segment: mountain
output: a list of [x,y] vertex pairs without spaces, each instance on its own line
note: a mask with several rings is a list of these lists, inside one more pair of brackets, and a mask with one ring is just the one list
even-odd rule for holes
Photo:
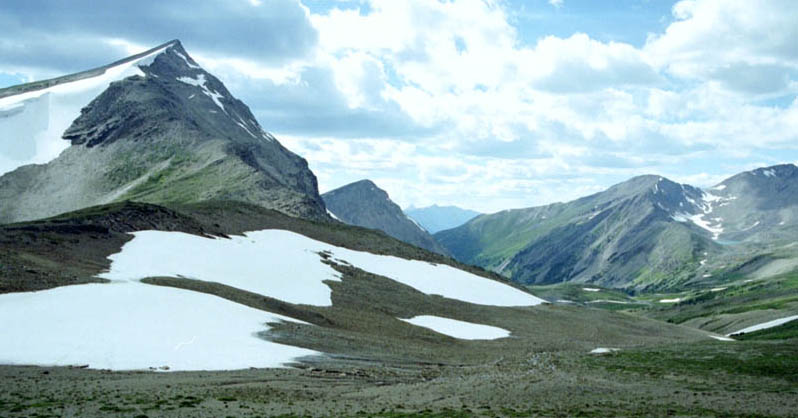
[[798,235],[798,197],[798,167],[790,164],[763,168],[738,174],[707,190],[675,183],[660,176],[639,176],[599,193],[569,202],[480,216],[457,228],[437,233],[434,237],[459,260],[488,268],[525,284],[550,284],[564,282],[592,283],[609,287],[643,290],[665,289],[698,284],[704,285],[736,275],[758,271],[787,271],[798,266],[798,255],[788,248]]
[[95,205],[128,200],[153,203],[186,203],[213,200],[232,200],[253,203],[293,215],[316,219],[327,219],[323,202],[318,192],[316,179],[305,160],[284,148],[273,136],[262,129],[246,105],[234,97],[217,78],[204,70],[193,60],[178,41],[172,41],[140,54],[94,70],[56,79],[0,90],[0,131],[4,137],[2,143],[33,141],[38,145],[60,147],[63,140],[70,142],[57,158],[42,164],[22,166],[0,177],[0,222],[5,223],[36,219]]
[[440,254],[449,254],[427,231],[406,215],[397,204],[390,200],[388,193],[378,187],[369,180],[362,180],[341,187],[323,194],[322,197],[327,208],[335,218],[348,224],[379,230],[397,239]]
[[568,281],[590,283],[612,287],[645,288],[682,280],[693,272],[686,271],[685,266],[696,264],[703,254],[718,251],[710,232],[690,222],[684,223],[673,219],[681,214],[695,214],[701,210],[702,191],[691,186],[678,184],[659,176],[647,175],[636,177],[602,192],[570,202],[526,209],[512,210],[481,216],[460,227],[436,234],[436,238],[461,261],[483,266],[506,275],[519,282],[529,284],[550,284]]
[[482,213],[453,206],[443,206],[433,205],[422,208],[411,208],[404,211],[412,219],[419,223],[424,229],[433,234],[443,230],[454,228],[461,225]]
[[719,237],[727,243],[752,242],[768,244],[794,240],[798,233],[798,167],[792,164],[784,164],[743,172],[727,179],[706,191],[706,217],[712,220],[719,233]]

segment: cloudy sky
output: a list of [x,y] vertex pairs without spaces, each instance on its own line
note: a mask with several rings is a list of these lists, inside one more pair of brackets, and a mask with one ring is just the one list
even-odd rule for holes
[[0,10],[0,87],[96,67],[178,37],[198,63],[223,80],[231,92],[250,106],[264,128],[274,133],[285,146],[308,159],[323,192],[366,177],[373,180],[401,205],[453,204],[486,212],[565,201],[597,191],[635,175],[653,173],[700,186],[712,185],[730,174],[754,167],[798,160],[798,4],[793,0],[619,0],[605,3],[592,0],[347,0],[224,0],[101,2],[90,0],[10,0]]

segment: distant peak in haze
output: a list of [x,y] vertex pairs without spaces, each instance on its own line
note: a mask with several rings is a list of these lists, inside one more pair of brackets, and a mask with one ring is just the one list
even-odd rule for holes
[[405,212],[406,214],[420,224],[428,231],[433,234],[440,231],[457,227],[481,214],[480,212],[460,208],[456,206],[445,206],[434,205],[422,208],[408,208]]

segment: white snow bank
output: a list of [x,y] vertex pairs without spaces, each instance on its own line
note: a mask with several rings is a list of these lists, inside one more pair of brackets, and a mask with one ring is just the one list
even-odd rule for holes
[[722,336],[710,335],[709,336],[709,337],[720,341],[736,341],[734,339]]
[[616,351],[620,351],[620,349],[616,348],[606,348],[600,347],[590,351],[590,354],[606,354],[611,353]]
[[583,291],[593,292],[597,292],[601,290],[597,288],[582,288]]
[[0,175],[13,170],[20,166],[33,163],[44,164],[57,157],[71,143],[62,139],[62,134],[80,114],[81,109],[107,89],[111,82],[119,80],[135,75],[144,75],[138,65],[148,65],[158,55],[171,45],[167,45],[145,56],[133,61],[108,68],[100,75],[16,95],[0,98],[0,130],[3,134],[0,138],[0,146],[3,140],[14,143],[3,147],[17,150],[13,155],[7,154],[0,157]]
[[400,319],[400,320],[422,327],[427,328],[439,333],[460,339],[477,340],[490,340],[504,338],[510,336],[510,331],[501,328],[440,317],[427,315],[423,315],[407,319]]
[[798,315],[793,315],[795,316],[791,316],[770,321],[763,323],[751,326],[737,331],[727,334],[727,336],[731,336],[736,334],[747,333],[757,331],[774,327],[779,326],[794,320],[798,319]]
[[324,243],[292,232],[281,230],[262,230],[229,239],[200,237],[177,232],[145,231],[134,233],[135,238],[124,245],[121,252],[111,256],[111,270],[99,276],[113,280],[136,280],[146,277],[160,276],[183,277],[216,282],[290,302],[326,306],[331,304],[329,288],[324,284],[323,280],[339,280],[337,272],[321,262],[319,252],[330,252],[335,259],[340,259],[366,271],[392,279],[426,293],[477,304],[504,306],[532,306],[545,301],[508,285],[481,277],[449,266],[349,250]]
[[179,232],[143,231],[134,233],[135,238],[124,245],[121,252],[109,257],[112,262],[110,271],[98,276],[111,280],[135,280],[157,276],[182,277],[220,283],[292,303],[325,306],[331,305],[330,290],[322,281],[327,280],[339,281],[339,273],[322,262],[317,252],[325,249],[315,241],[298,234],[275,230],[249,233],[244,236],[233,236],[229,239],[221,238],[207,238]]
[[723,218],[715,218],[708,220],[704,219],[705,214],[697,214],[695,215],[691,215],[687,217],[692,223],[701,228],[711,233],[713,240],[717,240],[719,236],[723,233],[724,229],[721,223]]
[[659,300],[659,303],[677,303],[683,300],[680,298],[674,298],[672,299],[663,299]]
[[327,214],[334,219],[340,221],[340,219],[332,212],[328,209],[326,209]]
[[633,304],[633,302],[603,299],[596,299],[598,300],[592,300],[585,303],[591,304],[594,303],[605,303],[626,304]]
[[251,308],[210,295],[179,289],[127,282],[120,283],[67,286],[44,291],[0,295],[0,364],[23,364],[49,366],[84,365],[97,369],[129,370],[168,366],[169,370],[224,370],[254,367],[278,367],[298,357],[319,353],[309,350],[275,343],[255,337],[255,333],[268,330],[266,323],[292,319]]
[[713,288],[709,290],[712,292],[717,292],[722,291],[727,289],[727,287],[719,287],[717,288]]

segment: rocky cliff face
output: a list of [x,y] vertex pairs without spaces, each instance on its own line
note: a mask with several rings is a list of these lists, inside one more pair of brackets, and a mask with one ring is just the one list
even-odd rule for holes
[[[116,81],[84,107],[62,136],[72,144],[56,158],[46,164],[20,167],[0,178],[0,221],[5,223],[35,219],[94,205],[126,200],[154,203],[186,203],[213,200],[234,200],[252,203],[292,215],[315,219],[327,219],[324,204],[318,193],[316,179],[305,160],[287,150],[271,135],[262,129],[245,104],[234,98],[221,82],[194,62],[177,40],[119,65],[136,66],[139,73]],[[47,86],[41,97],[56,95],[61,84]],[[104,73],[112,72],[117,67],[107,67]],[[50,113],[59,110],[49,106]],[[68,78],[64,83],[75,83]]]
[[434,252],[448,255],[447,251],[435,241],[432,236],[404,214],[398,205],[391,201],[387,193],[368,180],[362,180],[331,191],[322,195],[328,209],[336,218],[346,223],[382,231],[393,237],[403,241]]

